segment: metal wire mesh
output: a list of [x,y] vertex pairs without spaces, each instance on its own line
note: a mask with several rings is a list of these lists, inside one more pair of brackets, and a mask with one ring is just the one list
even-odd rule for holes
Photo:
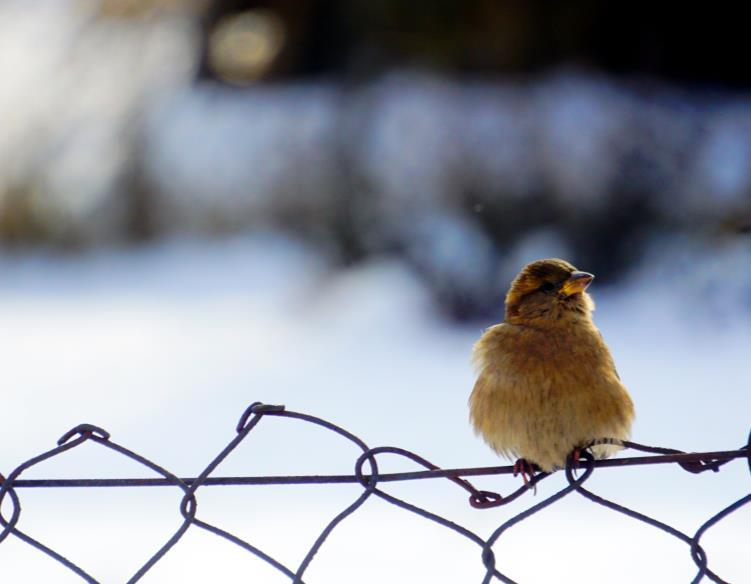
[[[18,528],[21,511],[19,489],[27,488],[172,486],[183,491],[180,509],[183,521],[172,535],[133,575],[127,582],[137,582],[176,545],[191,527],[205,530],[233,543],[259,558],[289,578],[292,583],[301,584],[306,571],[326,540],[341,522],[374,496],[454,532],[479,546],[485,570],[483,584],[498,581],[514,584],[513,580],[502,572],[492,548],[505,532],[515,525],[565,497],[576,493],[599,505],[652,526],[685,543],[697,571],[692,583],[708,580],[718,583],[728,582],[709,567],[709,559],[700,541],[708,530],[751,501],[751,492],[723,508],[702,523],[691,536],[659,520],[597,495],[583,486],[597,468],[606,467],[659,464],[677,464],[690,473],[718,472],[723,465],[734,459],[746,458],[751,473],[751,432],[745,445],[738,449],[718,452],[686,453],[674,449],[647,446],[631,442],[623,442],[626,448],[647,453],[651,455],[603,460],[595,460],[585,448],[577,459],[569,457],[565,471],[567,486],[507,520],[485,538],[457,523],[392,495],[379,488],[380,483],[445,478],[469,493],[469,504],[476,508],[486,509],[509,504],[550,475],[542,472],[535,474],[528,483],[507,496],[475,488],[465,477],[515,473],[514,466],[474,468],[442,469],[415,453],[398,447],[370,447],[356,435],[326,420],[311,415],[286,410],[284,406],[255,402],[244,411],[236,428],[236,435],[197,477],[181,478],[148,459],[113,441],[105,430],[90,424],[80,424],[62,436],[55,447],[20,464],[6,478],[0,473],[0,506],[8,497],[11,509],[10,518],[0,513],[0,545],[12,535],[52,558],[87,582],[98,583],[96,579],[75,563]],[[360,484],[362,492],[327,524],[296,568],[292,569],[246,540],[198,518],[196,492],[202,486],[221,485],[343,484]],[[357,446],[361,452],[354,465],[354,475],[259,476],[211,477],[214,470],[251,432],[264,418],[285,417],[322,427]],[[122,455],[152,470],[162,478],[80,479],[20,479],[23,472],[40,463],[86,443],[93,442]],[[426,470],[398,473],[379,473],[377,458],[386,454],[400,456],[421,466]]]

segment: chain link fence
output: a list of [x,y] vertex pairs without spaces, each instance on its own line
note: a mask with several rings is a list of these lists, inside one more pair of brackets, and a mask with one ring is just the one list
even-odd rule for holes
[[[183,491],[180,508],[183,521],[167,541],[133,575],[127,583],[137,582],[174,547],[191,527],[207,531],[236,545],[259,558],[286,576],[294,584],[303,584],[306,571],[327,539],[342,521],[355,512],[371,497],[377,497],[408,512],[418,515],[476,544],[481,550],[481,559],[485,569],[483,584],[500,581],[511,584],[515,582],[503,572],[502,559],[496,556],[492,548],[510,528],[567,496],[578,494],[595,504],[645,523],[684,543],[697,571],[691,583],[706,581],[721,583],[729,582],[712,569],[701,539],[708,530],[751,501],[751,492],[728,505],[704,521],[693,534],[685,533],[655,518],[609,500],[587,489],[584,485],[597,468],[661,464],[676,464],[691,473],[718,472],[723,465],[735,459],[745,458],[751,472],[751,433],[746,444],[738,449],[714,452],[686,453],[673,449],[623,442],[625,448],[647,454],[596,461],[585,448],[576,459],[570,457],[564,470],[567,486],[503,522],[488,537],[484,537],[453,521],[385,492],[378,485],[389,482],[446,479],[467,492],[470,506],[479,509],[489,509],[509,504],[547,478],[549,473],[539,472],[508,496],[477,489],[466,477],[515,473],[514,466],[442,469],[415,453],[398,447],[369,447],[362,439],[338,425],[312,415],[286,410],[284,406],[255,403],[250,405],[241,416],[234,437],[197,477],[181,478],[147,458],[113,441],[107,431],[90,424],[81,424],[62,436],[55,447],[22,463],[6,476],[0,475],[0,506],[5,504],[6,514],[0,513],[0,544],[13,536],[52,558],[87,582],[98,583],[97,579],[71,560],[20,529],[21,503],[20,491],[27,488],[172,487]],[[294,568],[284,564],[248,541],[197,517],[197,491],[201,486],[257,485],[348,484],[361,485],[362,492],[325,526],[298,566]],[[354,444],[360,451],[352,475],[257,476],[214,477],[213,472],[253,430],[261,421],[282,417],[321,427]],[[135,461],[156,473],[159,478],[77,479],[22,479],[20,475],[32,467],[86,443],[92,442]],[[379,473],[378,458],[384,455],[403,457],[426,470],[394,473]]]

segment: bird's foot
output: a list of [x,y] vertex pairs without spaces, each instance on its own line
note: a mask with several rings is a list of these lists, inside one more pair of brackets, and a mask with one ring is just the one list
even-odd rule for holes
[[535,475],[535,468],[534,464],[521,457],[514,463],[513,472],[514,477],[521,475],[525,486],[529,488],[531,481]]
[[576,477],[581,457],[582,448],[577,447],[573,449],[570,455],[570,463],[571,467],[574,477]]

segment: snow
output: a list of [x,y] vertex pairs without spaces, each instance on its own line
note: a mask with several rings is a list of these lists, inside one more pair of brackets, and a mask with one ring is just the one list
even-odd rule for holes
[[[399,445],[446,467],[486,466],[501,462],[470,431],[465,404],[474,379],[469,360],[470,346],[489,322],[455,325],[440,317],[420,279],[400,262],[378,258],[345,271],[335,270],[322,256],[299,242],[268,232],[224,241],[170,241],[157,246],[65,256],[25,253],[0,257],[0,340],[4,378],[0,469],[7,474],[21,461],[47,449],[69,428],[84,421],[104,426],[115,440],[183,476],[194,476],[234,435],[234,425],[247,404],[258,400],[321,416],[354,431],[370,445]],[[688,450],[724,450],[743,445],[749,428],[748,351],[751,342],[746,293],[730,270],[748,264],[747,251],[740,245],[716,249],[683,249],[685,262],[671,261],[678,252],[671,246],[656,247],[645,268],[618,288],[592,287],[598,306],[596,318],[638,407],[634,440]],[[688,581],[694,573],[687,547],[663,534],[573,496],[510,530],[495,547],[500,567],[520,582],[580,581],[585,582]],[[179,491],[166,489],[46,490],[20,490],[23,509],[19,527],[74,559],[104,582],[124,581],[179,526]],[[373,499],[338,528],[310,566],[306,581],[334,583],[392,581],[481,582],[480,549],[457,535]],[[356,497],[360,489],[353,487],[205,488],[199,491],[199,516],[246,538],[294,568],[326,521]],[[738,460],[716,473],[694,476],[672,468],[602,469],[587,483],[595,492],[656,516],[691,534],[707,516],[749,492],[748,469]],[[265,419],[215,474],[351,473],[357,449],[322,431],[290,420]],[[144,582],[228,580],[242,573],[260,583],[286,581],[240,549],[193,528]],[[508,507],[484,512],[470,509],[463,493],[442,482],[387,485],[388,491],[458,521],[485,537],[504,520],[563,486],[565,478],[555,475],[540,485],[537,497],[528,496]],[[91,444],[29,470],[23,477],[153,476],[147,471]],[[751,535],[748,508],[708,531],[705,541],[712,567],[731,582],[748,580],[743,545]],[[12,537],[0,546],[0,564],[11,581],[79,581]],[[480,487],[506,492],[516,487],[519,479],[492,477],[475,480]],[[535,249],[555,247],[555,240],[540,236],[519,258]],[[410,464],[383,457],[383,471],[414,467]]]

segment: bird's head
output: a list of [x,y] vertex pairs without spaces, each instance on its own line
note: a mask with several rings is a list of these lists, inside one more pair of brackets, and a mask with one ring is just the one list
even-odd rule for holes
[[588,286],[595,277],[591,274],[579,271],[572,264],[560,259],[543,259],[531,263],[524,267],[514,280],[505,300],[506,312],[506,321],[511,322],[550,321],[563,321],[588,317],[594,308],[594,304],[591,298],[586,292]]

